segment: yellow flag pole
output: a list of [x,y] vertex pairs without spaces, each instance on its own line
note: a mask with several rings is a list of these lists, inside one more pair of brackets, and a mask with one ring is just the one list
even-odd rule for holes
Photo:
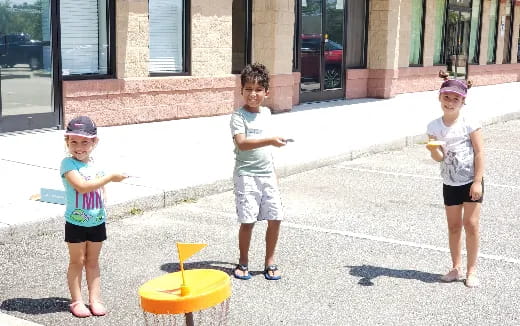
[[181,296],[189,295],[190,290],[186,283],[183,262],[206,246],[206,244],[196,244],[182,243],[176,242],[177,246],[180,264],[181,274],[182,278],[181,291]]
[[183,262],[180,262],[180,266],[182,279],[181,290],[181,296],[184,296],[189,294],[190,293],[190,289],[189,288],[186,284],[185,276],[184,273]]

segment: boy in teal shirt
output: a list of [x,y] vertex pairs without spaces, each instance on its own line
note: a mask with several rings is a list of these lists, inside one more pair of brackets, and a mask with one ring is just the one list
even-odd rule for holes
[[256,63],[245,67],[241,74],[241,91],[245,104],[232,114],[230,126],[235,146],[234,188],[238,220],[241,224],[239,231],[239,245],[240,257],[233,274],[236,278],[246,280],[251,278],[248,269],[248,255],[254,222],[267,219],[268,223],[266,234],[266,250],[264,266],[264,277],[269,280],[278,280],[282,277],[277,267],[274,263],[274,255],[279,233],[283,212],[270,146],[280,147],[286,145],[286,140],[281,137],[269,135],[271,113],[269,108],[260,106],[269,92],[269,77],[267,69],[264,65]]

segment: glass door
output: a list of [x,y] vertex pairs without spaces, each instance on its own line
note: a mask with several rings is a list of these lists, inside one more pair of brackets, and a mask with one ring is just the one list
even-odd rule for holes
[[55,111],[53,86],[55,84],[53,60],[51,55],[53,42],[51,23],[51,0],[0,0],[0,132],[4,132],[40,128],[56,127],[58,123],[58,116]]
[[300,102],[345,98],[344,63],[344,0],[300,0],[301,10],[300,41],[300,69],[301,74],[300,89]]
[[447,8],[446,35],[445,57],[446,59],[448,73],[455,78],[467,79],[467,70],[470,38],[471,26],[471,1],[467,0],[450,0]]

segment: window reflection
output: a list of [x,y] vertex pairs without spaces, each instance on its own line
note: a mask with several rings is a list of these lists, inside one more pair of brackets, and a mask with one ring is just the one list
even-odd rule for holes
[[0,62],[0,72],[1,116],[49,112],[53,111],[52,106],[51,49],[50,42],[50,22],[49,1],[36,0],[32,1],[16,2],[6,0],[0,2]]

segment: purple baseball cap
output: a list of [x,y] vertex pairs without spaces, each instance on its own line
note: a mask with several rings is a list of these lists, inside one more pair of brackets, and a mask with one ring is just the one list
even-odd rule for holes
[[464,97],[466,97],[468,88],[465,82],[460,80],[450,79],[445,81],[444,81],[439,91],[441,93],[449,92],[456,93]]
[[90,138],[94,138],[97,137],[97,128],[95,124],[89,117],[85,116],[80,116],[71,120],[68,124],[66,130],[65,135],[72,135]]

